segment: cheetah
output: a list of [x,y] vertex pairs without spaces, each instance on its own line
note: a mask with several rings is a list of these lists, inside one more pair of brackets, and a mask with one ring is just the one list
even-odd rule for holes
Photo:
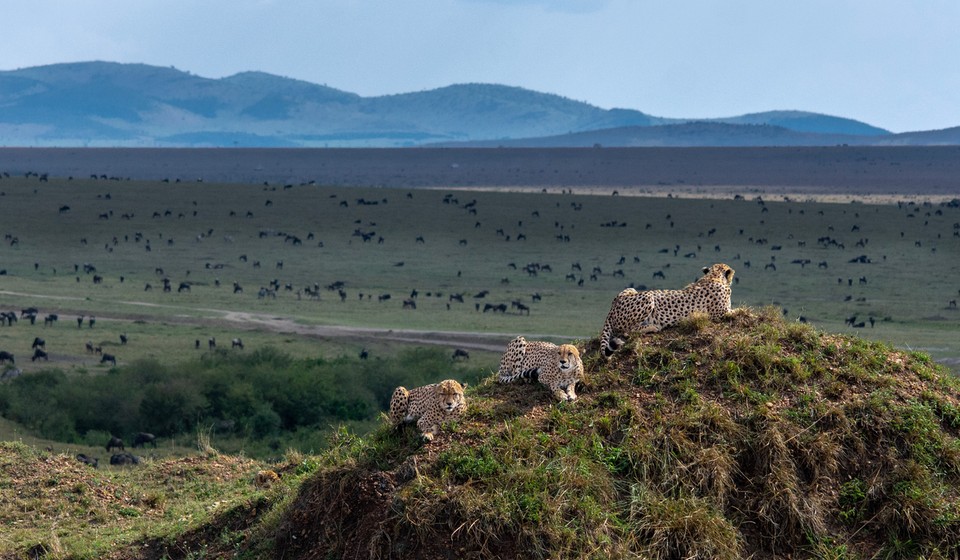
[[275,471],[267,469],[267,470],[258,471],[254,480],[254,485],[258,488],[264,489],[269,488],[275,483],[280,482],[280,477]]
[[583,367],[579,351],[576,347],[570,344],[557,345],[549,342],[535,341],[527,342],[521,335],[508,344],[507,348],[501,359],[498,375],[499,382],[508,383],[520,378],[537,378],[539,382],[547,386],[558,401],[573,401],[577,399],[575,389],[576,383],[583,377]]
[[731,285],[735,271],[726,264],[718,263],[702,269],[704,276],[680,290],[656,290],[639,292],[631,288],[621,291],[613,301],[603,326],[600,338],[600,348],[605,358],[609,360],[615,351],[624,344],[624,340],[615,335],[656,332],[673,325],[695,312],[705,312],[714,320],[718,320],[731,311]]
[[401,386],[396,388],[391,398],[389,416],[394,425],[416,421],[417,428],[421,431],[423,439],[428,442],[433,440],[439,429],[442,422],[459,418],[463,413],[466,407],[464,392],[466,385],[451,379],[409,390]]

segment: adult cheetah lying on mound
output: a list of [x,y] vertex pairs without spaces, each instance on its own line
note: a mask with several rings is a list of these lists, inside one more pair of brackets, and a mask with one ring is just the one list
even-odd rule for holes
[[731,285],[735,271],[725,264],[719,263],[702,269],[704,276],[681,290],[656,290],[639,292],[631,288],[626,289],[619,293],[612,303],[600,336],[600,348],[605,358],[610,359],[613,353],[624,344],[624,340],[615,335],[656,332],[673,325],[695,312],[705,312],[714,320],[718,320],[731,311]]
[[421,431],[424,440],[431,441],[439,431],[441,423],[461,417],[466,407],[464,392],[465,386],[454,380],[449,379],[443,381],[409,390],[401,386],[396,388],[391,398],[389,416],[392,422],[396,425],[406,422],[416,421],[417,428]]
[[571,401],[576,400],[575,384],[583,377],[583,367],[578,348],[569,344],[557,345],[549,342],[535,341],[528,342],[520,335],[508,344],[507,348],[501,359],[498,375],[499,382],[508,383],[520,378],[536,378],[550,389],[554,396],[561,401]]

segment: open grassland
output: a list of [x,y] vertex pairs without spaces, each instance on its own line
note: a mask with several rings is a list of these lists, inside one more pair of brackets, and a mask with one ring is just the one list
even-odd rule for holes
[[[925,355],[784,320],[776,307],[740,308],[716,323],[700,313],[663,332],[630,341],[609,361],[602,359],[597,338],[580,342],[585,371],[578,401],[558,403],[540,383],[499,384],[492,374],[466,390],[467,411],[425,445],[414,426],[393,427],[384,422],[362,438],[343,428],[332,434],[323,453],[307,455],[291,451],[271,463],[221,455],[197,438],[202,454],[149,458],[136,467],[87,467],[68,454],[41,450],[42,441],[0,443],[0,558],[285,558],[289,559],[560,558],[955,558],[960,550],[960,381]],[[256,486],[260,470],[273,469],[280,477],[269,489]]]
[[[593,337],[599,331],[611,299],[624,287],[679,288],[698,277],[700,267],[723,261],[737,270],[733,305],[779,305],[792,320],[802,318],[830,331],[852,331],[953,361],[960,355],[960,313],[953,302],[960,298],[960,209],[954,204],[837,204],[780,200],[684,199],[532,193],[322,187],[314,184],[254,185],[41,178],[0,178],[4,219],[0,232],[0,309],[18,313],[31,305],[41,310],[35,325],[23,320],[0,330],[0,350],[11,352],[25,371],[49,365],[97,368],[98,357],[84,349],[89,341],[123,362],[147,356],[174,362],[204,352],[212,336],[221,348],[240,336],[248,349],[270,344],[295,356],[360,352],[378,345],[438,340],[492,357],[514,335],[560,339]],[[32,340],[44,337],[50,363],[30,363]],[[58,322],[44,327],[44,315],[58,314]],[[507,312],[483,309],[503,305]]]

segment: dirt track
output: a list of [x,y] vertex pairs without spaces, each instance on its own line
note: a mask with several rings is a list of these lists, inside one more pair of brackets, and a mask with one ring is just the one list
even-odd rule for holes
[[[386,341],[422,345],[436,345],[453,348],[501,352],[504,347],[504,340],[510,336],[505,334],[446,331],[429,331],[405,329],[383,329],[329,325],[304,325],[293,320],[272,315],[208,308],[189,308],[204,313],[203,317],[176,316],[164,317],[164,321],[173,323],[199,325],[221,325],[230,324],[244,328],[262,330],[279,333],[292,333],[302,336],[321,338],[348,338],[353,340]],[[98,313],[98,320],[129,322],[145,319],[143,315],[132,313],[102,313]],[[83,298],[34,294],[0,290],[0,294],[41,299],[53,299],[66,302],[73,301],[83,302]],[[182,309],[178,306],[157,304],[139,301],[118,301],[124,305],[172,309]]]

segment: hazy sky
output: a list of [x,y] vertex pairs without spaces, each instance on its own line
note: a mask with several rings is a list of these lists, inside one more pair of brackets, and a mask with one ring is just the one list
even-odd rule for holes
[[366,96],[415,91],[468,82],[500,83],[558,94],[605,108],[625,107],[664,117],[720,117],[777,109],[797,109],[850,117],[897,132],[960,126],[960,0],[3,0],[0,70],[62,62],[101,60],[171,66],[213,79],[252,69],[327,85]]

